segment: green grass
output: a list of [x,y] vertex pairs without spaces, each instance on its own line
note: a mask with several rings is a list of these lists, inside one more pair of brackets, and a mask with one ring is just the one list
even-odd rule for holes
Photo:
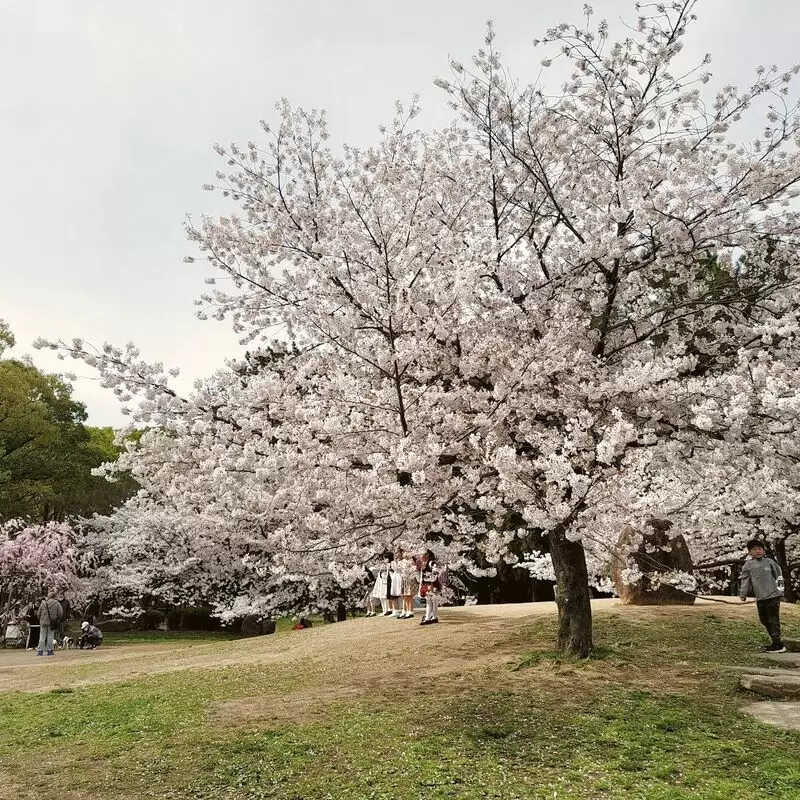
[[[504,668],[489,672],[476,663],[465,688],[454,693],[423,677],[415,691],[376,696],[366,691],[358,700],[331,700],[318,715],[285,715],[235,727],[221,725],[210,711],[217,700],[253,696],[269,697],[279,710],[304,693],[320,689],[319,661],[273,666],[252,665],[180,672],[89,688],[57,688],[48,693],[0,695],[0,796],[23,800],[49,789],[56,796],[180,800],[304,800],[311,798],[395,800],[512,798],[646,798],[652,800],[788,800],[800,797],[800,735],[764,726],[737,712],[747,698],[736,689],[734,677],[714,671],[717,665],[749,662],[759,635],[756,625],[697,610],[690,617],[665,612],[647,621],[619,614],[596,617],[598,657],[584,661],[559,658],[548,649],[554,630],[550,619],[527,626],[512,636],[513,652]],[[11,788],[9,778],[28,775],[30,789]]]
[[196,642],[201,643],[219,641],[228,641],[239,638],[228,632],[224,631],[172,631],[153,630],[149,631],[139,631],[111,632],[104,635],[103,646],[127,644],[141,644],[152,643],[163,644],[189,642]]

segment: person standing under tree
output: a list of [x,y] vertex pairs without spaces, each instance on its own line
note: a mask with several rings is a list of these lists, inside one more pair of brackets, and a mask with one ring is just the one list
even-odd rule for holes
[[57,593],[57,598],[62,610],[60,621],[57,628],[56,637],[60,645],[66,633],[66,629],[71,609],[71,605],[63,590],[62,590]]
[[383,564],[379,567],[372,592],[372,597],[380,601],[382,612],[382,616],[387,616],[391,615],[391,611],[389,607],[388,593],[390,580],[388,559],[384,559]]
[[399,564],[393,554],[391,559],[388,580],[388,592],[389,608],[391,615],[396,618],[400,618],[403,614],[402,610],[403,576]]
[[399,549],[395,555],[395,563],[402,578],[401,596],[402,598],[403,608],[399,615],[400,619],[409,619],[414,617],[413,608],[414,597],[419,591],[420,586],[419,573],[414,558],[410,556],[406,556],[403,550]]
[[45,650],[47,656],[54,656],[54,633],[61,620],[62,612],[62,608],[56,599],[56,589],[51,589],[47,594],[46,598],[42,600],[38,610],[38,615],[40,627],[39,641],[37,651],[37,656],[42,656]]
[[376,609],[376,602],[377,598],[373,596],[373,591],[372,587],[369,587],[366,592],[363,603],[365,610],[365,617],[373,617],[377,616]]
[[439,622],[438,618],[439,594],[440,589],[439,576],[441,571],[435,560],[435,556],[429,548],[425,554],[421,556],[418,562],[420,569],[420,596],[426,600],[426,613],[420,625],[435,624]]
[[780,604],[784,593],[782,572],[779,565],[772,559],[765,557],[765,544],[759,540],[751,540],[746,545],[751,558],[745,564],[742,570],[740,588],[740,600],[744,603],[751,592],[755,595],[759,619],[771,638],[771,644],[764,648],[767,652],[780,653],[787,651],[781,639]]
[[38,643],[41,630],[39,623],[38,610],[36,604],[32,603],[26,608],[25,619],[28,625],[28,631],[26,643],[26,650],[31,649]]

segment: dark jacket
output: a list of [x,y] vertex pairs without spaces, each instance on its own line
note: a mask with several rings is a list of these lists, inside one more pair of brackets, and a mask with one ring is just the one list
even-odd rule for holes
[[103,635],[99,628],[92,625],[89,625],[86,629],[82,629],[82,635],[86,637],[89,640],[102,641]]

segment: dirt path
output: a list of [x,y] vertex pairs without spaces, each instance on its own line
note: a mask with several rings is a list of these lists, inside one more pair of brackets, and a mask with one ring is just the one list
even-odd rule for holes
[[[225,642],[112,645],[93,651],[58,651],[54,657],[37,657],[33,651],[0,650],[0,693],[19,691],[43,691],[130,680],[151,675],[193,669],[209,669],[251,664],[315,664],[324,683],[326,670],[356,669],[362,676],[386,671],[388,654],[403,654],[403,663],[410,664],[429,659],[431,642],[436,641],[436,673],[456,679],[479,656],[483,664],[507,662],[509,652],[520,648],[510,641],[526,620],[556,613],[555,603],[528,603],[450,608],[442,609],[440,625],[419,628],[418,621],[377,618],[352,620],[342,623],[269,636]],[[621,612],[643,618],[665,611],[661,608],[623,607],[615,600],[600,600],[593,603],[595,613]],[[691,612],[694,607],[670,607],[670,613]],[[745,612],[751,615],[753,610],[729,606],[729,613]],[[697,605],[707,606],[718,605],[701,601]]]

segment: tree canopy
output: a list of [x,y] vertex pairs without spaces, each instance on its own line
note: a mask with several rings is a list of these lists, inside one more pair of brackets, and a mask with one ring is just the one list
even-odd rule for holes
[[129,478],[122,475],[117,483],[111,483],[90,473],[93,469],[118,457],[119,450],[114,441],[114,431],[109,428],[94,428],[85,424],[87,417],[84,405],[72,398],[72,387],[61,376],[44,373],[28,360],[3,357],[14,344],[13,336],[5,323],[0,323],[0,470],[0,522],[16,518],[35,522],[44,522],[108,512],[130,495],[135,488]]
[[[758,69],[749,88],[723,87],[706,103],[707,60],[688,73],[677,65],[696,5],[689,1],[638,7],[636,24],[615,42],[605,21],[560,25],[544,34],[543,76],[528,84],[509,77],[490,31],[469,68],[454,60],[450,79],[439,81],[457,115],[450,127],[435,132],[415,130],[416,105],[399,111],[371,148],[332,152],[324,113],[278,104],[276,126],[263,125],[264,141],[216,148],[226,165],[209,189],[224,193],[238,208],[188,231],[213,271],[203,314],[230,321],[243,340],[260,348],[252,362],[221,371],[184,398],[172,389],[162,364],[146,364],[136,348],[50,343],[100,370],[103,383],[129,402],[139,425],[156,425],[118,464],[132,473],[144,490],[105,524],[121,570],[133,583],[157,572],[161,585],[202,592],[229,585],[219,608],[243,607],[267,593],[279,604],[294,580],[353,587],[369,560],[389,547],[438,548],[450,563],[479,574],[486,564],[516,564],[519,544],[535,534],[547,543],[528,563],[558,579],[559,648],[583,656],[592,649],[589,582],[603,579],[625,523],[640,527],[651,516],[666,516],[702,547],[717,522],[738,533],[742,518],[720,513],[734,473],[770,481],[764,493],[733,481],[766,521],[783,487],[797,491],[798,301],[800,114],[790,91],[797,70]],[[555,57],[568,61],[569,77],[559,94],[546,84],[546,69]],[[746,140],[740,121],[760,114],[764,125],[756,140]]]

